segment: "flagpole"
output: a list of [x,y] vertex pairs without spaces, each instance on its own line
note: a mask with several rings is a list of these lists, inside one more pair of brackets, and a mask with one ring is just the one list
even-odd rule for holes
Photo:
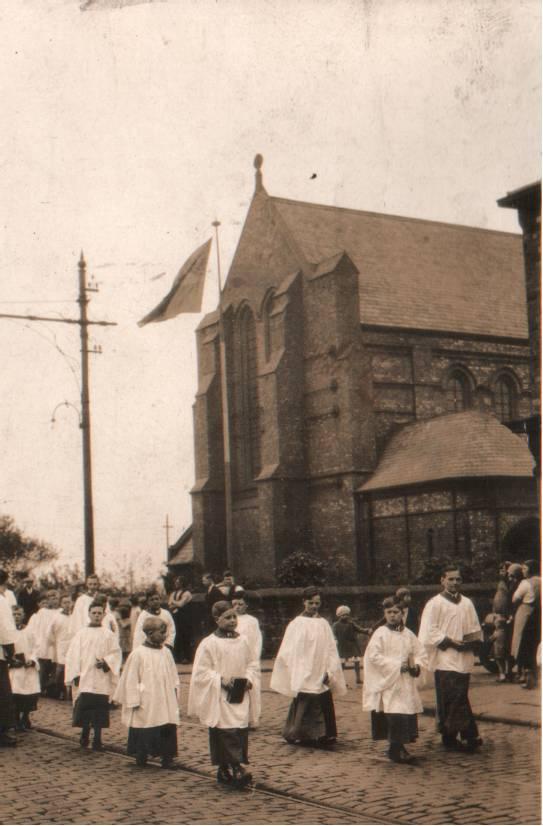
[[234,566],[233,557],[233,525],[231,451],[228,387],[226,367],[226,351],[224,321],[222,311],[222,292],[219,237],[218,229],[220,225],[220,221],[213,221],[212,225],[215,231],[217,264],[219,320],[219,338],[221,385],[222,418],[223,432],[224,467],[225,510],[226,530],[226,549],[227,567],[232,570]]

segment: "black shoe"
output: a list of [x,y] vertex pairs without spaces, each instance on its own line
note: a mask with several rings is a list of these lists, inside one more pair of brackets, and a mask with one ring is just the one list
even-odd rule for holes
[[103,745],[101,741],[97,741],[95,740],[92,745],[92,750],[98,752],[102,752],[106,750],[105,746]]
[[4,733],[0,734],[0,747],[17,747],[17,740],[8,733],[4,732]]
[[474,753],[482,746],[483,742],[481,737],[475,737],[459,743],[460,749],[461,750],[467,753]]
[[232,783],[233,778],[227,766],[219,766],[217,773],[217,782],[221,784],[228,785]]
[[252,781],[252,773],[246,772],[242,766],[238,765],[233,767],[233,783],[236,787],[240,788],[244,788],[249,785]]
[[82,732],[80,736],[80,746],[83,748],[88,748],[90,740],[90,735],[86,732]]
[[172,757],[163,757],[161,760],[161,767],[164,769],[168,770],[175,769],[174,758]]
[[412,764],[415,760],[414,756],[410,755],[403,747],[399,749],[389,749],[388,754],[389,759],[396,763],[403,764]]
[[462,745],[460,740],[453,736],[449,735],[442,735],[442,743],[445,748],[451,750],[457,750],[461,749]]
[[138,754],[136,757],[136,765],[141,768],[145,768],[147,764],[147,755],[145,754]]

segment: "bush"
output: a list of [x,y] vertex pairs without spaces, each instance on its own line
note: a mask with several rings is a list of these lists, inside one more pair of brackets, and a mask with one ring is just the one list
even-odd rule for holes
[[325,565],[319,559],[304,551],[299,550],[292,553],[281,562],[277,569],[277,579],[280,586],[285,587],[304,587],[310,585],[315,585],[322,586],[326,584]]

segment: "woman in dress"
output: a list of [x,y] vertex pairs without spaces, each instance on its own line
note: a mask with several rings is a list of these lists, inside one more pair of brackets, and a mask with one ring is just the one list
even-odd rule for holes
[[192,594],[185,581],[182,577],[176,577],[174,584],[174,590],[170,595],[168,601],[168,607],[174,619],[176,630],[176,634],[174,648],[174,656],[176,661],[185,664],[190,662],[192,658],[192,653],[191,649],[192,645],[192,608],[191,604],[192,598]]

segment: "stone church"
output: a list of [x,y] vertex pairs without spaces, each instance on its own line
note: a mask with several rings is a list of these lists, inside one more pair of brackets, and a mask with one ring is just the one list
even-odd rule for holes
[[519,235],[431,221],[302,202],[269,195],[263,184],[260,157],[256,156],[255,191],[223,291],[221,309],[204,317],[197,330],[199,384],[194,407],[196,480],[192,490],[193,520],[190,542],[196,565],[220,573],[226,565],[226,511],[219,323],[224,328],[231,462],[231,559],[236,575],[245,582],[274,585],[279,562],[298,549],[325,560],[329,582],[348,584],[414,582],[430,560],[446,556],[466,561],[480,577],[494,576],[498,559],[527,556],[538,510],[532,457],[525,441],[503,423],[531,416],[532,407],[522,241]]

